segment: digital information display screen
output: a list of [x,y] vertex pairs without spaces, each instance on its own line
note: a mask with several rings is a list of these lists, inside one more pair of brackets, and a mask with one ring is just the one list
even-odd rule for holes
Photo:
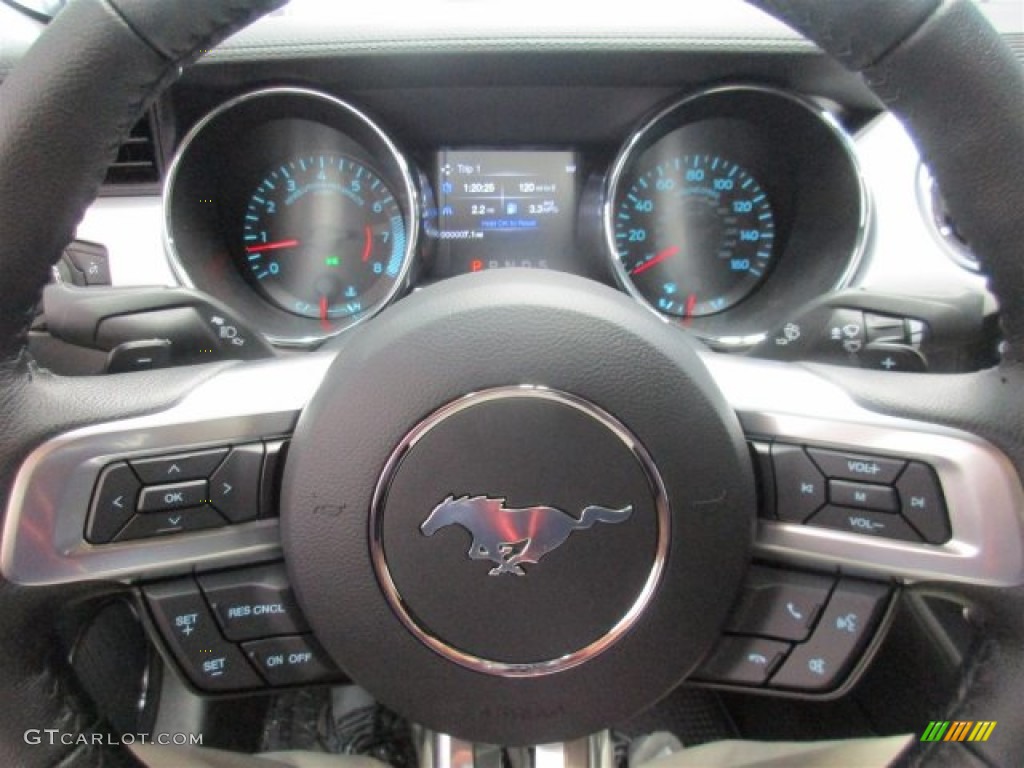
[[437,159],[438,236],[439,242],[435,272],[439,277],[505,267],[551,268],[570,271],[575,252],[576,215],[579,173],[576,153],[568,151],[481,150],[441,150]]

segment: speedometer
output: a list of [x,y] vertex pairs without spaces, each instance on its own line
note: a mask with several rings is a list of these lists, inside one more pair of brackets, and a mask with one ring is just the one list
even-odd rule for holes
[[767,194],[751,173],[729,159],[711,154],[682,154],[639,165],[626,177],[622,178],[613,205],[614,241],[619,273],[630,289],[663,313],[684,318],[707,316],[727,310],[749,296],[762,281],[771,267],[775,234],[774,213]]

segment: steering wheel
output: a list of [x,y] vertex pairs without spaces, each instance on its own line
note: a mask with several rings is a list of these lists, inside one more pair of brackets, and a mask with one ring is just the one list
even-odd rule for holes
[[[649,706],[692,672],[716,638],[751,557],[751,548],[814,563],[824,556],[966,602],[983,638],[964,665],[958,693],[941,717],[999,722],[986,744],[914,744],[902,758],[910,765],[1012,764],[1024,757],[1024,718],[1018,700],[1024,676],[1024,558],[1020,524],[1024,454],[1024,271],[1019,257],[1024,199],[1024,78],[1012,55],[968,0],[759,0],[753,2],[796,28],[864,79],[910,130],[986,269],[1000,304],[1005,347],[999,368],[966,375],[890,374],[719,358],[613,290],[565,275],[513,274],[460,277],[407,298],[346,336],[336,351],[307,358],[67,380],[37,368],[26,351],[27,331],[42,288],[128,129],[186,64],[281,0],[78,0],[53,23],[0,89],[0,415],[0,481],[6,513],[0,593],[0,759],[5,765],[134,764],[126,750],[93,739],[28,747],[24,731],[49,727],[89,735],[108,731],[59,654],[58,621],[69,604],[111,593],[151,562],[217,563],[229,546],[236,561],[276,548],[277,522],[196,536],[186,550],[166,541],[90,547],[65,519],[88,507],[97,456],[222,440],[294,431],[284,478],[280,540],[300,601],[324,647],[353,678],[409,719],[464,738],[506,744],[546,743],[587,734]],[[891,546],[756,524],[754,475],[742,430],[753,427],[770,438],[783,428],[840,432],[855,443],[936,456],[954,517],[954,549]],[[551,508],[533,507],[522,542],[547,541],[553,550],[575,529],[571,562],[500,543],[476,533],[469,558],[489,560],[483,571],[453,573],[465,547],[428,534],[459,520],[460,507],[505,504],[496,493],[551,498]]]

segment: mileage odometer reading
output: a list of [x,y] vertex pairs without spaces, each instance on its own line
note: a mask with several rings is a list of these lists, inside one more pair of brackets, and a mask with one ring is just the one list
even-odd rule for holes
[[643,159],[620,180],[613,210],[614,245],[623,276],[640,296],[661,312],[678,317],[701,317],[721,312],[744,300],[757,286],[770,269],[775,233],[774,214],[768,197],[754,177],[740,166],[715,155],[684,154],[645,164]]
[[406,258],[406,226],[400,209],[388,185],[361,162],[345,156],[328,153],[307,155],[285,162],[269,172],[257,186],[246,205],[242,235],[245,266],[264,295],[281,309],[303,316],[318,318],[327,329],[331,322],[361,314],[390,299]]

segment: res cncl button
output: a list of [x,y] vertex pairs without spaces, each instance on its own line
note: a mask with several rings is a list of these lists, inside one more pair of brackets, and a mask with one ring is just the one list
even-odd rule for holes
[[198,579],[201,587],[212,607],[217,620],[226,638],[232,641],[242,641],[281,635],[295,634],[308,631],[308,626],[297,605],[288,582],[286,571],[282,564],[272,564],[216,574],[199,575]]

